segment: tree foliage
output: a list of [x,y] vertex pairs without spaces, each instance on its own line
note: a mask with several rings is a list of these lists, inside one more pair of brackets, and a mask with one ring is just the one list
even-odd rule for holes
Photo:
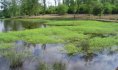
[[62,4],[58,6],[57,9],[57,13],[61,15],[62,15],[66,14],[68,10],[68,6],[64,4]]
[[53,5],[49,6],[47,5],[47,3],[48,5],[47,0],[3,0],[2,4],[4,5],[4,10],[1,12],[0,13],[1,15],[0,16],[3,17],[8,17],[23,16],[27,15],[30,16],[34,15],[47,14],[67,14],[65,13],[74,14],[76,13],[81,14],[92,14],[96,15],[109,14],[118,14],[118,0],[63,0],[63,2],[60,1],[62,0],[54,0],[55,4],[52,6]]

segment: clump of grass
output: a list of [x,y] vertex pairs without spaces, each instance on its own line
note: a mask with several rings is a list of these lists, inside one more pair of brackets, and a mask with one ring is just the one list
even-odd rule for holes
[[14,44],[12,43],[0,43],[0,50],[6,49],[14,47]]
[[45,62],[40,62],[38,67],[37,70],[66,70],[66,64],[62,62],[55,62],[51,64],[49,64]]
[[19,53],[21,54],[13,52],[11,51],[12,52],[7,52],[3,55],[10,61],[10,68],[13,69],[19,68],[22,67],[23,63],[23,54]]
[[[30,57],[30,54],[24,51],[22,52],[17,52],[14,50],[12,49],[14,48],[7,50],[9,51],[3,52],[5,53],[1,55],[3,56],[7,59],[9,60],[10,64],[10,69],[15,70],[13,69],[21,68],[22,67],[25,60],[29,55]],[[12,50],[12,51],[11,52],[11,50]]]
[[67,44],[64,48],[67,54],[71,56],[72,55],[74,55],[81,51],[82,48],[79,48],[77,47],[73,44]]
[[95,37],[97,38],[90,39],[90,44],[89,42],[90,46],[90,49],[94,51],[102,50],[102,49],[111,47],[117,45],[118,45],[118,39],[116,39],[112,37],[105,38]]
[[66,70],[66,64],[61,62],[55,62],[53,65],[53,70]]
[[17,40],[18,40],[20,39],[16,36],[12,34],[8,33],[0,33],[0,42],[13,42]]
[[46,63],[40,63],[38,68],[36,69],[39,70],[49,70]]

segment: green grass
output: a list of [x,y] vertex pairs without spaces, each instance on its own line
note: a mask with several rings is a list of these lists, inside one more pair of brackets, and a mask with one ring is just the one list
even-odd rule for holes
[[[62,20],[57,21],[55,20],[48,20],[32,19],[19,19],[17,20],[24,21],[28,21],[37,22],[46,21],[45,24],[50,25],[52,26],[50,27],[44,28],[40,28],[28,30],[15,32],[1,33],[0,34],[0,41],[1,43],[6,42],[13,42],[18,40],[22,40],[29,43],[37,43],[44,44],[61,43],[66,44],[66,49],[68,53],[75,53],[82,50],[83,46],[87,46],[88,45],[89,48],[87,49],[91,51],[100,50],[106,47],[111,47],[115,45],[118,46],[118,23],[108,22],[91,21],[89,20],[64,20],[66,21]],[[84,45],[87,40],[87,45]],[[78,47],[78,50],[74,50],[77,49]],[[74,49],[69,49],[72,48]]]
[[84,38],[85,35],[81,34],[79,34],[75,32],[65,29],[61,27],[50,27],[52,28],[48,28],[42,29],[44,28],[35,29],[22,31],[16,32],[2,33],[0,33],[0,42],[10,42],[14,41],[21,40],[31,43],[41,43],[45,44],[50,43],[65,43],[63,42],[67,41],[71,39],[72,39],[76,38],[74,39],[81,37],[81,38],[79,39]]
[[13,48],[14,44],[12,43],[0,43],[0,50],[4,50],[10,48],[11,48],[11,45]]

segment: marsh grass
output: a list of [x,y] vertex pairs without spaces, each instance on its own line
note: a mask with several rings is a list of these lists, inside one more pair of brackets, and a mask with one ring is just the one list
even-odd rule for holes
[[[0,42],[13,42],[18,40],[22,40],[26,42],[31,43],[38,44],[36,43],[45,44],[62,43],[66,44],[67,45],[66,48],[68,52],[70,54],[78,52],[78,47],[80,52],[80,47],[83,48],[85,48],[86,40],[87,42],[87,52],[90,52],[103,49],[104,48],[111,47],[115,45],[117,46],[118,44],[118,25],[117,23],[109,22],[101,22],[97,21],[83,20],[65,20],[56,21],[56,20],[49,21],[47,20],[48,21],[44,24],[52,25],[52,27],[40,28],[28,30],[20,31],[16,32],[0,33]],[[29,19],[23,20],[22,18],[22,21],[29,21],[36,22],[40,22],[40,20],[38,19]],[[74,49],[69,49],[72,48]],[[20,20],[19,18],[18,20]]]
[[14,47],[14,44],[12,43],[0,43],[0,50],[1,50],[5,49],[3,50],[11,48],[11,46]]
[[67,54],[70,56],[72,56],[76,54],[81,51],[81,48],[76,47],[74,44],[68,44],[63,48],[65,49]]
[[48,67],[46,63],[40,63],[38,68],[36,69],[39,70],[48,70]]
[[53,70],[66,70],[66,64],[62,62],[55,62],[53,65]]
[[55,62],[51,64],[49,64],[45,62],[41,61],[43,62],[40,62],[38,67],[37,70],[66,70],[66,64],[60,61],[61,62]]
[[32,55],[27,51],[17,52],[16,49],[15,51],[13,47],[11,46],[9,46],[13,48],[11,48],[9,49],[4,51],[4,52],[1,53],[3,54],[0,54],[1,55],[6,58],[9,62],[10,64],[9,68],[12,70],[16,70],[20,68],[22,68],[24,62],[26,58],[27,58]]

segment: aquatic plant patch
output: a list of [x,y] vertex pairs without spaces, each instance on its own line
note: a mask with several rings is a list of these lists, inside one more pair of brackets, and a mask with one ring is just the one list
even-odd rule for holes
[[[92,52],[96,50],[100,50],[106,47],[118,46],[118,23],[108,22],[91,21],[89,20],[54,20],[50,21],[48,20],[45,24],[51,25],[51,28],[50,26],[45,28],[40,28],[28,30],[21,31],[17,31],[5,33],[0,33],[0,42],[3,43],[16,42],[14,41],[22,40],[29,43],[38,44],[48,44],[61,43],[65,44],[67,52],[68,53],[75,53],[80,51],[83,50],[84,47],[87,47],[88,51],[88,52]],[[38,19],[32,19],[32,23],[33,22],[37,21],[35,22],[41,21]],[[27,19],[26,21],[31,21],[31,20]],[[73,48],[73,50],[68,49],[70,48]],[[18,20],[20,20],[19,18]]]

